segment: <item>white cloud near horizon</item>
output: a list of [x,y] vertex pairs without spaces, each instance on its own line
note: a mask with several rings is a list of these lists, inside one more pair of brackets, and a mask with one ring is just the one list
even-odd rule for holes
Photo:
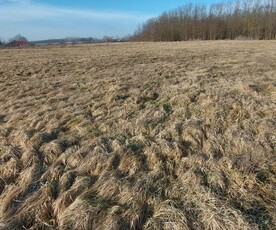
[[[60,7],[42,4],[38,4],[30,0],[0,0],[0,34],[8,34],[5,36],[9,36],[10,32],[1,31],[8,27],[7,25],[11,24],[11,29],[15,30],[25,25],[30,32],[32,25],[36,26],[40,23],[48,28],[53,26],[53,34],[56,27],[69,27],[69,23],[71,27],[67,29],[69,34],[71,29],[79,25],[84,24],[88,26],[88,28],[90,23],[92,27],[97,27],[98,34],[95,36],[103,36],[106,24],[109,28],[114,24],[114,31],[108,31],[112,34],[105,33],[108,35],[115,36],[117,26],[117,35],[122,36],[125,31],[133,31],[138,24],[143,22],[153,15],[147,15],[137,12],[126,12],[110,11],[108,10],[104,11],[85,9],[77,9]],[[124,28],[122,31],[118,31],[120,24],[128,28],[129,29]],[[49,35],[49,37],[55,37],[54,33],[53,35]],[[102,26],[102,32],[98,32]],[[65,28],[64,29],[64,33],[66,33]]]

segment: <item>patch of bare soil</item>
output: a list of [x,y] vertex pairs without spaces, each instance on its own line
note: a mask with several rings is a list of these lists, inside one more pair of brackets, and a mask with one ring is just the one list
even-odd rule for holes
[[15,49],[0,49],[0,229],[199,229],[276,229],[276,176],[276,161],[275,157],[276,143],[276,41],[213,41],[208,42],[150,43],[134,43]]

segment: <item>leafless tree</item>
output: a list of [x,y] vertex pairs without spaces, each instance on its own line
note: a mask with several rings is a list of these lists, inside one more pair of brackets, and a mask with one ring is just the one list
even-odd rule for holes
[[247,37],[249,39],[276,39],[276,0],[237,0],[226,4],[220,3],[209,6],[194,4],[187,4],[172,11],[165,12],[158,17],[150,19],[138,28],[137,30],[131,38],[133,40],[158,41],[169,41],[192,40],[198,39],[205,40],[228,39],[234,39],[239,36]]

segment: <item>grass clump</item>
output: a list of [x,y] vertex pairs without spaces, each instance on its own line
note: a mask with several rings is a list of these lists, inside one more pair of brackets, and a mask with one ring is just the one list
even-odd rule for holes
[[[209,230],[264,229],[271,230],[276,228],[276,206],[275,185],[276,181],[275,146],[276,121],[274,76],[276,72],[275,41],[202,41],[196,42],[103,44],[39,48],[5,49],[0,49],[0,69],[4,78],[0,81],[0,229],[142,229]],[[33,68],[35,74],[29,74]]]

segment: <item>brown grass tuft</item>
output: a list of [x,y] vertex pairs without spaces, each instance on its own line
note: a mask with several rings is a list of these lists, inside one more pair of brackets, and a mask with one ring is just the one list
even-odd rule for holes
[[106,44],[96,45],[82,45],[71,47],[45,47],[26,49],[0,49],[0,229],[176,229],[214,229],[226,230],[231,229],[275,229],[276,225],[276,178],[275,148],[276,144],[276,108],[275,103],[276,41],[203,41],[201,42]]

